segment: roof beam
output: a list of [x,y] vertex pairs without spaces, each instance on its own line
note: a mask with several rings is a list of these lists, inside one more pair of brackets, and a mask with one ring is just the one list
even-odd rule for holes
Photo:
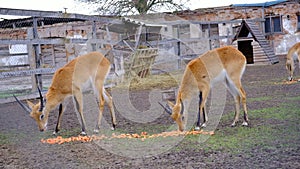
[[4,8],[0,8],[0,15],[9,15],[22,16],[41,17],[46,17],[65,18],[73,18],[86,20],[97,21],[105,22],[110,23],[121,22],[114,18],[105,17],[101,16],[94,16],[79,14],[69,13],[65,13],[61,11],[48,11],[32,10],[20,9]]

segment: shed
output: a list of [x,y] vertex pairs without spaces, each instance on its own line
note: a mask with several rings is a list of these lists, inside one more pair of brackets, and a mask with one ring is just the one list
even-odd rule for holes
[[254,21],[248,20],[242,20],[242,23],[239,29],[232,42],[233,46],[237,46],[238,50],[239,50],[246,56],[247,60],[247,64],[275,64],[279,62],[279,58],[275,54],[274,50],[268,42],[261,31],[260,31],[259,27]]

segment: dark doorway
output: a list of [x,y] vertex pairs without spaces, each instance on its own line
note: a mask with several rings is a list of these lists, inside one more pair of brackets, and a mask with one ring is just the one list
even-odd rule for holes
[[247,64],[253,64],[254,62],[253,53],[252,40],[246,40],[244,41],[238,41],[238,50],[242,52],[246,57],[247,61]]

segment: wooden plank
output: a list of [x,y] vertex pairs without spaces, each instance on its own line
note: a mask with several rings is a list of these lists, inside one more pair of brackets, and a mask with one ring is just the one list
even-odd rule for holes
[[56,70],[56,68],[38,68],[40,69],[24,70],[19,71],[5,72],[1,72],[0,75],[0,79],[3,78],[13,77],[20,76],[25,76],[37,74],[50,74],[55,72]]
[[[59,38],[55,38],[51,39],[27,39],[13,40],[1,39],[0,41],[0,45],[15,44],[20,44],[37,45],[41,44],[58,45],[65,45],[66,43],[83,44],[88,43],[86,42],[93,43],[108,44],[106,40],[102,39],[77,39]],[[118,42],[114,42],[114,41],[110,43],[112,44],[116,44]]]
[[19,65],[14,65],[4,66],[0,66],[0,69],[5,68],[10,68],[23,67],[31,66],[28,64],[21,64]]

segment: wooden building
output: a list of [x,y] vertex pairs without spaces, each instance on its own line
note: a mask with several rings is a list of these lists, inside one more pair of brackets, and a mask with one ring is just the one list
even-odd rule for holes
[[[289,48],[295,43],[300,41],[300,0],[273,0],[267,1],[264,3],[235,4],[227,6],[212,8],[202,8],[194,10],[181,11],[176,13],[176,16],[187,20],[191,23],[197,22],[201,22],[204,24],[210,24],[210,26],[215,28],[219,31],[215,35],[219,36],[223,36],[227,35],[231,36],[231,39],[235,37],[237,31],[241,24],[232,23],[235,21],[245,19],[254,21],[257,26],[262,34],[266,39],[270,45],[273,49],[276,55],[286,54]],[[229,45],[224,41],[220,41],[220,46]]]
[[234,37],[232,45],[233,45],[245,55],[247,59],[247,64],[275,64],[279,62],[279,58],[275,54],[273,49],[267,41],[263,35],[263,34],[259,29],[259,28],[253,21],[249,20],[243,20],[239,30],[238,31],[235,37]]

